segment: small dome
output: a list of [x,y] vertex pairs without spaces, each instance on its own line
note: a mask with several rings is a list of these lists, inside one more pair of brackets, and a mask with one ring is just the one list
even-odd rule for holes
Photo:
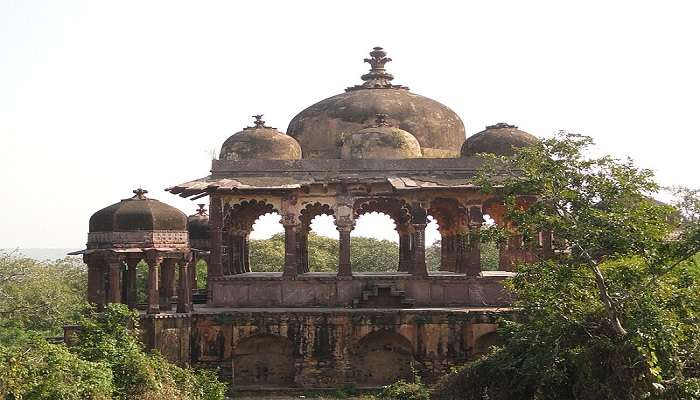
[[422,156],[420,144],[416,138],[410,133],[406,131],[392,126],[387,122],[385,114],[377,114],[375,124],[371,125],[352,134],[345,138],[341,150],[341,158],[346,159],[395,159],[418,158]]
[[117,232],[140,231],[187,231],[187,217],[178,209],[154,199],[146,198],[147,191],[140,188],[134,191],[134,196],[116,203],[94,213],[89,220],[89,232]]
[[362,129],[374,120],[376,114],[381,113],[389,115],[394,126],[409,132],[418,140],[424,157],[454,157],[459,154],[459,150],[465,138],[464,124],[456,113],[446,106],[434,100],[410,92],[408,87],[392,84],[393,77],[384,67],[387,62],[392,61],[381,47],[375,47],[370,54],[371,58],[364,60],[371,65],[370,72],[362,76],[363,84],[347,88],[345,92],[318,102],[305,109],[293,118],[288,127],[287,134],[298,140],[303,150],[303,158],[324,159],[339,158],[344,136]]
[[199,208],[196,213],[188,217],[187,222],[187,230],[188,230],[190,239],[209,239],[210,237],[209,217],[203,204],[198,204]]
[[530,134],[520,130],[516,126],[505,123],[499,123],[495,125],[487,126],[485,130],[475,134],[466,139],[462,147],[461,152],[462,156],[473,156],[479,153],[490,153],[503,156],[513,156],[515,148],[520,148],[529,146],[538,142],[538,138]]
[[274,128],[265,126],[265,121],[262,120],[262,115],[255,115],[255,126],[251,127],[247,127],[242,131],[232,135],[225,141],[221,148],[220,157],[221,160],[239,160],[262,159],[287,160],[296,160],[301,158],[301,148],[295,139],[280,132]]

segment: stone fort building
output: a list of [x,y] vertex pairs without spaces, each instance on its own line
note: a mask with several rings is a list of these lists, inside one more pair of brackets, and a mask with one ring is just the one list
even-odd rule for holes
[[[514,148],[531,144],[537,139],[509,124],[498,123],[466,139],[465,128],[458,114],[434,100],[412,93],[407,86],[396,85],[384,65],[391,60],[382,48],[376,46],[365,61],[372,67],[360,83],[302,110],[289,124],[286,134],[267,126],[259,115],[253,124],[225,140],[208,176],[169,187],[167,191],[193,200],[209,197],[208,214],[203,207],[190,217],[136,189],[133,196],[96,212],[90,219],[87,248],[80,252],[88,266],[89,300],[99,306],[120,302],[141,310],[144,342],[174,361],[199,367],[218,367],[236,388],[340,387],[348,384],[372,388],[412,376],[412,368],[430,381],[486,351],[496,340],[496,317],[509,312],[509,298],[502,285],[514,262],[551,253],[551,234],[541,234],[538,243],[525,243],[517,231],[499,249],[499,271],[482,271],[479,232],[486,214],[498,225],[508,226],[502,202],[473,184],[473,178],[482,161],[476,153],[512,154]],[[390,215],[399,238],[399,261],[383,273],[359,273],[352,270],[350,235],[358,218],[372,211]],[[251,272],[249,257],[249,235],[256,220],[267,213],[279,213],[284,227],[285,257],[279,272]],[[336,273],[310,272],[307,241],[312,219],[320,215],[332,215],[339,234],[339,261]],[[437,222],[441,238],[440,271],[427,271],[425,233],[429,216]],[[147,302],[138,304],[136,264],[144,261],[148,266]],[[207,262],[206,292],[198,292],[194,265],[199,259]]]

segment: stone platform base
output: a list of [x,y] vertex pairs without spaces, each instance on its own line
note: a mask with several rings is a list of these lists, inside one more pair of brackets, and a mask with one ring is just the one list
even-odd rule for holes
[[223,376],[230,380],[236,390],[287,388],[340,388],[349,385],[361,388],[379,387],[401,379],[411,379],[414,370],[430,383],[455,367],[486,352],[490,346],[497,343],[496,324],[498,318],[513,311],[506,308],[469,307],[465,308],[259,308],[220,308],[196,307],[192,314],[160,314],[156,316],[143,316],[144,339],[148,346],[159,349],[169,359],[196,367],[219,368]]

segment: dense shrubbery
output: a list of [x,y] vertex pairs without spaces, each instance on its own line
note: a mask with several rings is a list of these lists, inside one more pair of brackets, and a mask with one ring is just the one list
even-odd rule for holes
[[[676,208],[660,204],[647,197],[658,189],[650,172],[607,157],[592,159],[586,156],[590,139],[574,135],[563,135],[521,151],[511,160],[492,160],[501,168],[511,169],[516,179],[502,179],[500,191],[509,206],[508,215],[529,238],[542,231],[554,231],[558,242],[567,249],[552,260],[521,266],[509,284],[517,299],[520,316],[516,321],[503,321],[500,328],[505,343],[484,357],[445,377],[433,390],[433,399],[500,400],[524,399],[598,400],[611,399],[700,399],[700,258],[696,255],[700,248],[700,201],[696,192],[685,191]],[[536,193],[541,201],[524,210],[517,201],[516,193]],[[494,180],[487,168],[482,183]]]
[[[39,262],[12,254],[1,254],[0,259],[0,311],[2,315],[0,326],[0,399],[175,399],[210,400],[223,399],[225,385],[219,383],[214,372],[186,370],[168,362],[159,355],[146,352],[137,337],[138,315],[123,305],[109,305],[104,313],[95,313],[89,310],[85,301],[85,269],[79,261],[67,259],[51,263]],[[73,347],[48,342],[44,336],[60,334],[65,323],[76,323],[83,327]]]

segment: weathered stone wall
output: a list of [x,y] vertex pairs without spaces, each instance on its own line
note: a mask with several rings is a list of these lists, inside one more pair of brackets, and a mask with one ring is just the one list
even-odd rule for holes
[[[487,346],[494,343],[497,317],[504,312],[493,309],[418,309],[414,310],[368,309],[270,309],[262,310],[204,309],[191,316],[191,363],[196,366],[220,368],[224,376],[230,377],[235,388],[292,387],[319,388],[353,384],[359,387],[377,387],[411,375],[411,368],[418,370],[428,382],[433,381],[453,367],[461,364],[487,350]],[[160,335],[169,336],[168,328],[163,328]],[[161,339],[154,342],[164,344],[165,340]]]
[[509,273],[493,276],[466,277],[458,274],[446,275],[432,275],[425,277],[417,277],[406,274],[389,274],[378,276],[356,274],[348,278],[337,277],[333,274],[305,274],[293,280],[283,279],[280,274],[270,273],[256,273],[213,278],[210,282],[211,296],[210,305],[214,307],[349,307],[353,305],[353,300],[359,299],[364,291],[378,284],[391,286],[404,293],[406,298],[412,299],[415,306],[434,307],[465,306],[506,306],[511,299],[503,289],[502,282]]

